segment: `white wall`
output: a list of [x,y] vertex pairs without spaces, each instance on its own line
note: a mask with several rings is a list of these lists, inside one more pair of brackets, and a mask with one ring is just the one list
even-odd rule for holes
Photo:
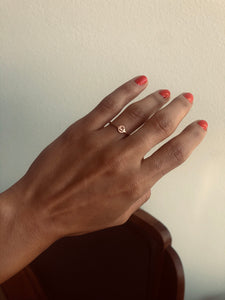
[[[22,176],[41,150],[53,140],[70,124],[87,113],[106,95],[132,77],[143,74],[149,78],[149,86],[136,100],[140,99],[157,89],[169,88],[173,97],[184,91],[194,93],[194,104],[191,111],[185,118],[171,137],[176,135],[191,122],[198,119],[206,119],[209,125],[207,136],[184,164],[168,174],[153,187],[151,199],[142,208],[151,213],[165,224],[172,234],[174,247],[182,259],[186,276],[186,300],[225,300],[225,191],[224,175],[225,165],[225,106],[224,102],[225,84],[225,2],[221,0],[173,0],[154,0],[148,1],[138,0],[63,0],[22,0],[18,1],[1,0],[0,9],[0,92],[1,99],[0,118],[0,173],[1,191],[5,190]],[[163,144],[166,140],[154,149],[154,151]]]

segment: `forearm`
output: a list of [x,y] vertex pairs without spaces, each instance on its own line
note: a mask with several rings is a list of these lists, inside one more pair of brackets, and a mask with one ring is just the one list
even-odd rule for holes
[[26,266],[42,252],[52,244],[55,240],[51,238],[46,229],[43,220],[39,219],[37,215],[29,209],[23,199],[18,199],[18,196],[12,190],[8,189],[8,190],[0,194],[0,284],[15,274]]

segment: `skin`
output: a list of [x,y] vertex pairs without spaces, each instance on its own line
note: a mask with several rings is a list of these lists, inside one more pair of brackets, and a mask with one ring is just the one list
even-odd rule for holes
[[[77,236],[103,229],[124,224],[134,212],[150,198],[152,188],[157,181],[170,171],[182,164],[205,137],[206,131],[197,124],[198,120],[190,124],[178,135],[166,143],[148,158],[143,158],[152,148],[172,134],[193,105],[182,94],[173,99],[169,104],[163,107],[168,101],[161,96],[158,90],[141,100],[131,104],[118,116],[121,110],[147,87],[148,82],[141,86],[134,82],[138,76],[123,84],[106,97],[88,114],[71,125],[55,140],[44,149],[34,161],[23,177],[7,190],[0,194],[0,283],[6,280],[22,269],[53,243],[60,238],[67,236]],[[127,132],[134,134],[128,135],[118,133],[115,127],[107,124],[112,118],[115,125],[125,124]]]

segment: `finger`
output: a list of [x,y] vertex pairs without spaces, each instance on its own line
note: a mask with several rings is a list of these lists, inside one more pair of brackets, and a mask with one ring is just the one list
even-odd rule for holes
[[146,121],[142,127],[133,134],[126,139],[124,139],[125,144],[129,149],[133,148],[134,152],[140,154],[142,158],[151,148],[166,138],[173,133],[181,121],[186,115],[189,111],[192,106],[193,99],[193,95],[189,93],[185,93],[178,96],[165,107],[154,114],[150,119]]
[[101,128],[117,115],[123,108],[127,104],[136,97],[147,87],[148,83],[146,76],[142,75],[143,76],[138,76],[126,82],[104,98],[89,114],[85,116],[85,118],[89,124],[90,128],[94,130]]
[[190,156],[192,152],[201,142],[204,138],[207,132],[207,122],[203,120],[199,120],[192,123],[185,128],[180,134],[173,138],[168,142],[161,147],[149,157],[143,160],[142,159],[141,171],[147,182],[152,186],[163,176],[173,169],[182,164]]
[[131,104],[115,119],[113,121],[114,127],[110,124],[103,129],[105,135],[106,133],[108,141],[123,139],[127,134],[119,134],[117,130],[116,130],[114,126],[124,125],[128,133],[130,133],[137,129],[141,125],[154,113],[160,109],[164,104],[168,102],[170,95],[169,90],[158,90],[141,100]]

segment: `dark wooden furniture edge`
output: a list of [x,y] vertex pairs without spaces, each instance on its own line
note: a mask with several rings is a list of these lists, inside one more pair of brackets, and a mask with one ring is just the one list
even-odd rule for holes
[[161,295],[156,292],[161,289],[168,289],[171,287],[165,285],[165,280],[170,280],[167,278],[165,273],[168,268],[173,268],[173,273],[175,277],[176,275],[178,285],[176,286],[177,294],[176,299],[172,300],[184,300],[185,282],[184,271],[182,263],[177,253],[172,246],[172,238],[170,233],[166,226],[158,220],[148,213],[142,209],[138,209],[130,218],[127,222],[128,226],[136,229],[138,233],[148,241],[149,236],[154,237],[157,244],[161,246],[161,253],[158,258],[159,262],[156,267],[158,272],[152,280],[152,286],[155,286],[155,292],[151,295],[150,299],[158,300],[165,299],[164,296],[159,296]]
[[[125,224],[133,230],[148,242],[150,235],[152,243],[152,236],[160,248],[160,250],[155,265],[157,272],[149,283],[149,287],[153,290],[153,294],[149,295],[149,299],[160,300],[165,299],[157,293],[160,288],[169,290],[170,286],[166,286],[166,282],[168,274],[165,273],[167,269],[171,270],[172,269],[177,279],[178,284],[177,288],[177,296],[175,300],[183,300],[184,294],[184,275],[182,263],[178,255],[171,245],[172,239],[169,231],[162,223],[146,212],[142,209],[138,209]],[[28,264],[28,266],[8,280],[1,285],[1,287],[7,299],[12,300],[22,299],[25,300],[34,300],[47,299],[37,278],[31,269]],[[25,289],[22,288],[24,285]]]
[[147,237],[150,232],[151,237],[152,235],[164,250],[165,249],[170,245],[171,245],[172,239],[170,233],[166,227],[159,221],[151,215],[143,210],[142,209],[138,209],[130,218],[128,221],[129,225],[131,223],[136,225],[136,227],[139,227],[144,234],[145,232]]

